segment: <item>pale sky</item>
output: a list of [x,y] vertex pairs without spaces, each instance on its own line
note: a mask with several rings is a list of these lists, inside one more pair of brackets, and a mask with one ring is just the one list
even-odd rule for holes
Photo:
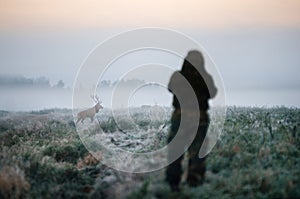
[[[23,75],[27,77],[47,76],[53,84],[60,79],[64,80],[67,86],[72,87],[77,72],[83,61],[94,47],[112,35],[135,28],[146,27],[153,27],[170,28],[181,32],[193,38],[204,47],[219,69],[223,78],[228,94],[234,89],[252,89],[256,92],[260,89],[266,89],[270,91],[276,89],[294,89],[290,92],[298,97],[286,97],[295,100],[289,103],[299,106],[300,86],[299,78],[300,68],[300,0],[147,0],[27,0],[0,0],[0,74],[17,75]],[[269,94],[261,91],[265,96],[264,101],[259,99],[257,103],[263,105],[276,98],[285,97],[281,95]],[[238,101],[243,104],[246,98],[233,97],[232,104]],[[285,98],[281,101],[289,100]]]
[[75,0],[0,0],[0,28],[42,27],[81,28],[118,27],[135,26],[159,26],[178,27],[201,28],[220,28],[236,26],[254,26],[288,27],[299,27],[300,21],[300,0],[196,0],[153,0],[149,1],[143,0],[85,0],[83,1]]

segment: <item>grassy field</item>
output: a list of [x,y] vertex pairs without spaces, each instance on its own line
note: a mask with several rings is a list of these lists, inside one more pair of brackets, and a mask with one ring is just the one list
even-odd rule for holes
[[[205,182],[202,186],[191,188],[182,183],[180,193],[172,193],[164,180],[164,170],[157,171],[145,174],[134,174],[119,172],[106,166],[89,154],[79,138],[74,124],[71,110],[61,109],[55,109],[32,112],[12,112],[0,111],[0,198],[128,198],[133,199],[150,198],[252,198],[300,198],[300,109],[279,107],[275,108],[245,108],[229,107],[222,136],[207,158],[207,170]],[[133,115],[138,127],[128,126],[125,120],[122,125],[131,131],[135,131],[137,136],[134,141],[124,135],[116,125],[109,110],[104,110],[97,115],[97,120],[106,135],[111,137],[114,144],[129,150],[140,149],[141,145],[144,150],[153,150],[165,144],[167,135],[171,110],[165,108],[165,116],[154,121],[148,121],[144,111],[136,111]],[[145,132],[156,132],[160,132],[159,136],[153,133],[149,137]],[[166,127],[161,129],[165,123]]]

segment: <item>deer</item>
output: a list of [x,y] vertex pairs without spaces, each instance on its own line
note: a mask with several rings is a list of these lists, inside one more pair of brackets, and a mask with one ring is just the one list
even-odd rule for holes
[[79,112],[77,115],[77,119],[76,124],[81,121],[83,124],[83,122],[85,119],[86,118],[90,118],[91,120],[91,122],[93,122],[95,115],[95,114],[99,112],[99,110],[103,108],[102,104],[101,106],[101,101],[99,101],[99,97],[96,95],[97,96],[92,95],[91,97],[96,104],[92,107],[83,111]]

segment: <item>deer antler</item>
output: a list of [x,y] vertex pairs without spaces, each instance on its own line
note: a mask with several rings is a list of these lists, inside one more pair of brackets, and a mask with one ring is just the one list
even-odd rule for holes
[[97,95],[91,95],[91,97],[94,101],[96,103],[100,103],[103,102],[99,100],[99,96]]
[[99,98],[97,94],[95,97],[95,98],[97,101],[98,102],[99,102]]
[[94,95],[91,95],[92,100],[96,103],[97,103],[97,102]]

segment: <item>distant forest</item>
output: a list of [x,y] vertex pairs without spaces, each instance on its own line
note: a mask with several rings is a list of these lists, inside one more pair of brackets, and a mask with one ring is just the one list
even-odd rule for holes
[[113,81],[113,82],[109,80],[102,80],[98,86],[98,88],[113,87],[117,84],[120,84],[122,86],[131,86],[144,84],[145,82],[146,81],[142,80],[134,78],[134,79],[123,80],[123,79],[119,81]]
[[63,88],[65,87],[65,83],[61,80],[59,80],[56,84],[51,86],[49,79],[45,77],[29,78],[22,76],[10,76],[0,75],[0,86],[13,87],[17,87],[44,88]]
[[[56,84],[52,85],[50,84],[50,80],[47,78],[43,76],[35,78],[30,78],[22,76],[12,76],[0,75],[0,86],[9,87],[13,87],[22,88],[26,87],[31,88],[59,88],[61,89],[66,88],[63,80],[59,80]],[[130,79],[128,80],[113,81],[107,80],[102,80],[99,85],[98,83],[98,88],[109,88],[113,87],[117,84],[119,84],[126,87],[127,86],[140,85],[145,83],[145,81],[137,79]]]

